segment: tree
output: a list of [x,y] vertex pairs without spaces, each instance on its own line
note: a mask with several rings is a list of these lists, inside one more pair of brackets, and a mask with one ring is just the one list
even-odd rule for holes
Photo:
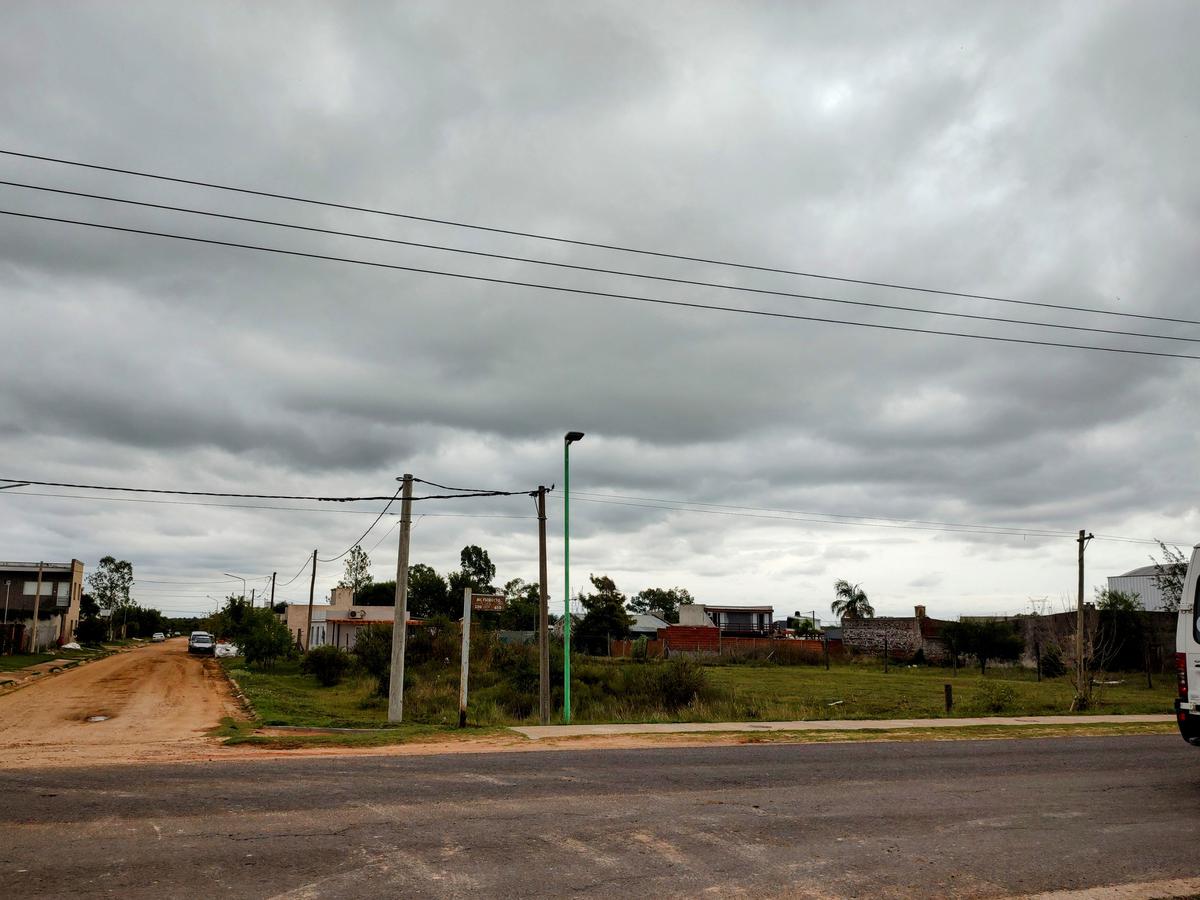
[[492,583],[496,573],[495,567],[486,550],[476,545],[467,545],[460,553],[460,573],[467,577],[467,582],[473,591],[484,593],[495,593],[496,590]]
[[855,619],[870,618],[874,617],[874,610],[870,603],[866,594],[859,585],[852,585],[844,579],[839,579],[835,584],[835,600],[831,605],[831,609],[834,614],[844,618]]
[[1163,555],[1163,562],[1150,558],[1155,567],[1155,573],[1151,578],[1162,595],[1164,610],[1174,612],[1178,610],[1181,604],[1188,563],[1187,559],[1178,548],[1170,548],[1164,542],[1158,541]]
[[572,634],[580,648],[589,653],[607,653],[607,639],[612,638],[623,638],[628,636],[633,619],[625,612],[626,596],[618,591],[612,579],[607,576],[589,575],[590,580],[595,592],[591,594],[580,594],[578,598],[587,613]]
[[695,603],[694,598],[687,589],[679,587],[665,589],[659,588],[647,588],[632,597],[629,603],[629,608],[632,612],[655,615],[669,623],[679,623],[679,606]]
[[295,651],[292,635],[286,625],[275,616],[269,609],[256,608],[245,611],[238,643],[248,664],[272,668],[277,660],[289,658]]
[[1137,593],[1109,589],[1105,588],[1096,591],[1096,604],[1098,612],[1098,622],[1095,639],[1097,647],[1105,651],[1103,660],[1097,659],[1094,652],[1092,662],[1092,667],[1110,667],[1118,669],[1136,669],[1142,667],[1146,660],[1148,631],[1143,608]]
[[1012,661],[1019,658],[1024,649],[1024,640],[1012,622],[1000,620],[961,620],[956,623],[947,623],[942,629],[942,637],[951,647],[953,653],[967,653],[975,656],[980,665],[981,674],[985,674],[988,661]]
[[452,617],[456,619],[461,615],[461,587],[457,596],[457,602],[451,597],[447,581],[430,566],[423,564],[417,564],[410,567],[408,585],[408,606],[410,615],[417,618],[430,618],[440,616]]
[[811,635],[820,634],[819,629],[816,623],[811,616],[804,616],[801,612],[796,611],[793,616],[787,618],[787,627],[793,630],[800,635]]
[[338,587],[349,587],[352,591],[352,602],[356,603],[359,593],[366,587],[372,583],[373,579],[369,571],[370,563],[369,557],[359,544],[355,544],[350,550],[345,562],[345,571]]
[[110,554],[100,560],[97,569],[87,577],[95,602],[109,617],[109,637],[112,638],[115,621],[131,604],[130,592],[133,582],[133,571],[131,562],[123,560],[118,561]]
[[[373,582],[361,589],[355,603],[360,606],[395,606],[395,580],[389,580],[381,582]],[[411,611],[411,595],[409,605]],[[411,591],[411,579],[410,581],[410,593]]]
[[499,615],[499,627],[504,630],[523,631],[536,630],[538,626],[538,619],[540,604],[540,589],[538,585],[525,582],[522,578],[515,578],[505,584],[503,590],[507,600],[505,608]]

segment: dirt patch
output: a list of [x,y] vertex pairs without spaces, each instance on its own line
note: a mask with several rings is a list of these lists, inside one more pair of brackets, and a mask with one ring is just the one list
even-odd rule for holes
[[206,734],[225,717],[239,717],[240,710],[214,660],[187,655],[185,640],[178,639],[119,654],[62,673],[0,697],[0,752],[7,768],[132,763],[204,758],[217,749],[217,742]]

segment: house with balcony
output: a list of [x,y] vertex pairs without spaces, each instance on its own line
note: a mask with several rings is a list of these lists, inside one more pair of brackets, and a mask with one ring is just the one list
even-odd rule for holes
[[0,601],[3,605],[3,617],[0,621],[0,653],[8,654],[53,648],[71,640],[80,617],[80,604],[83,591],[84,564],[76,559],[64,563],[0,561]]

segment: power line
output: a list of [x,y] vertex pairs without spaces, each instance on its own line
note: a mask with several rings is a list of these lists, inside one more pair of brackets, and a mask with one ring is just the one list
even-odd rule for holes
[[752,271],[779,274],[952,297],[1148,320],[1200,325],[1200,320],[1194,320],[1019,299],[1001,296],[922,287],[887,281],[854,278],[768,266],[577,239],[386,210],[178,177],[35,154],[0,149],[0,154],[21,158],[242,194],[343,210],[563,244]]
[[[906,333],[944,336],[1001,343],[1178,359],[1200,360],[1200,356],[1120,347],[1108,347],[993,335],[987,335],[813,316],[757,309],[745,308],[578,288],[387,263],[163,232],[71,219],[0,210],[0,214],[29,219],[75,225],[125,233],[268,253],[494,284],[499,284],[567,294],[628,301],[672,307],[695,309],[786,320],[813,322]],[[385,500],[385,497],[345,499]]]
[[0,481],[19,481],[29,485],[107,491],[180,495],[235,498],[305,500],[343,503],[348,502],[388,500],[387,496],[350,496],[340,497],[293,495],[196,491],[192,490],[124,487],[42,481],[23,479],[0,478]]
[[24,183],[0,180],[0,185],[187,214],[403,246],[563,269],[759,295],[978,321],[1019,325],[1100,334],[1194,343],[1200,343],[1200,338],[1139,332],[949,311],[761,288],[584,265],[392,238],[381,236],[197,209]]
[[378,515],[358,539],[351,544],[348,548],[339,555],[326,559],[318,559],[318,561],[326,563],[335,562],[350,553],[355,547],[360,545],[361,541],[370,533],[387,512],[396,498],[400,493],[403,487],[398,487],[395,493]]

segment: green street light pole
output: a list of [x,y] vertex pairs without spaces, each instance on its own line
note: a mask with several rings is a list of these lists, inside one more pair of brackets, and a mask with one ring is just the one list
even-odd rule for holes
[[569,448],[571,443],[581,440],[585,434],[577,431],[566,432],[564,439],[564,571],[565,579],[564,614],[564,723],[569,724],[571,720],[571,682],[570,678],[571,636],[569,554]]

